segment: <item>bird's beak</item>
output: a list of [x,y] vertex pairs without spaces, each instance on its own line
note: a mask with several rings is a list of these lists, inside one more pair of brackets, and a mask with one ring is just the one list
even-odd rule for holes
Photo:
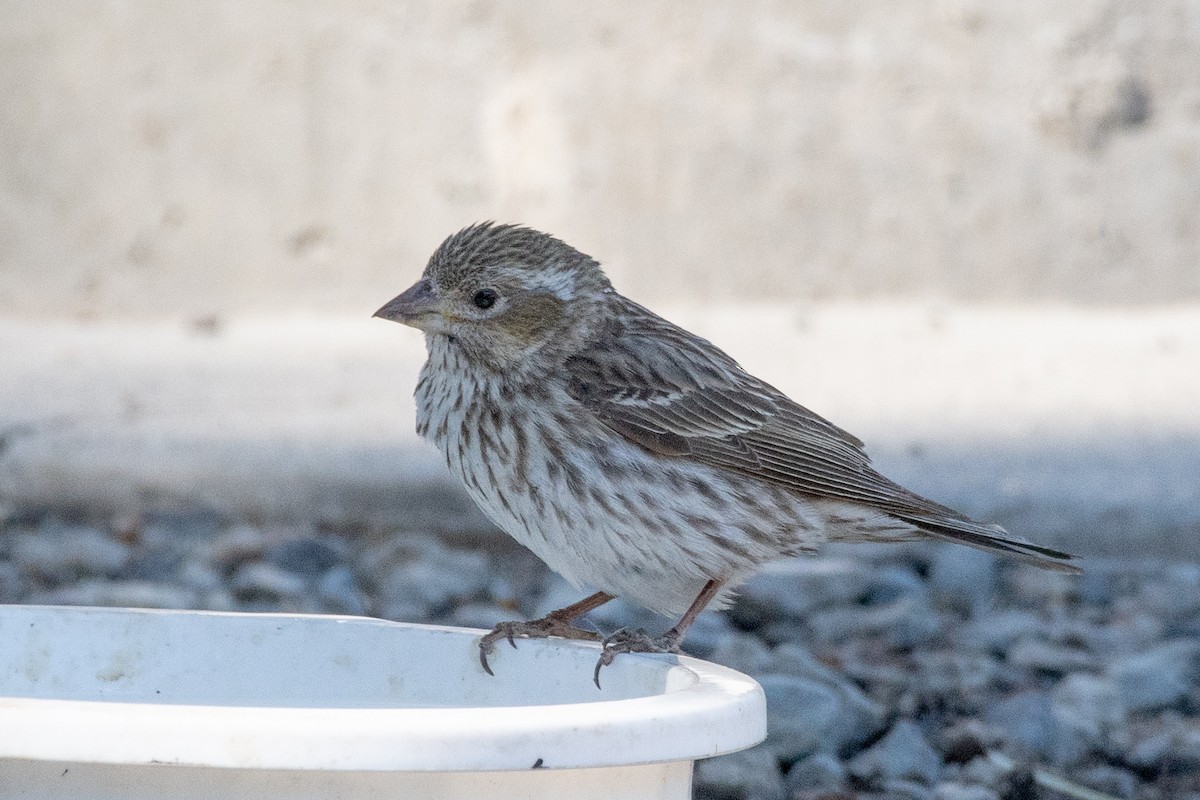
[[428,326],[432,316],[440,314],[441,308],[440,300],[434,291],[431,283],[427,278],[423,278],[410,288],[381,307],[373,316],[411,326],[422,330]]

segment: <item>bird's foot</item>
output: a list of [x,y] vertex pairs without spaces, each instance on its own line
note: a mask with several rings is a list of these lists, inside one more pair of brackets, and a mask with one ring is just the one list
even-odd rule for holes
[[505,639],[512,647],[516,647],[515,638],[546,638],[555,637],[574,640],[597,641],[601,638],[598,633],[577,628],[570,624],[570,620],[555,616],[553,613],[543,618],[524,622],[520,621],[502,622],[496,625],[492,631],[482,637],[478,642],[480,662],[484,670],[490,675],[494,675],[488,663],[488,657],[494,650],[497,643]]
[[599,676],[602,668],[611,664],[619,654],[628,653],[679,654],[683,635],[673,630],[655,638],[642,629],[634,630],[623,628],[606,637],[602,643],[602,651],[594,670],[594,683],[600,688]]

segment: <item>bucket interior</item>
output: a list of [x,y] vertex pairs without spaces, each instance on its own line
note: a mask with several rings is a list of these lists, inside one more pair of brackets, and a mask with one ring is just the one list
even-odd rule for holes
[[91,608],[2,606],[0,614],[0,697],[158,704],[314,708],[400,708],[524,706],[596,702],[647,697],[686,688],[696,682],[695,674],[663,656],[622,656],[601,672],[601,690],[591,680],[599,650],[593,647],[561,647],[542,641],[518,640],[516,650],[503,641],[490,659],[495,676],[488,676],[478,663],[477,632],[359,618]]

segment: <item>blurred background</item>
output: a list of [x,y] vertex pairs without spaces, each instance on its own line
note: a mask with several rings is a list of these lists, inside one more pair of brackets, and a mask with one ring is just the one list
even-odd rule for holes
[[418,335],[367,317],[414,280],[443,236],[482,218],[520,222],[552,232],[603,261],[620,290],[715,340],[752,370],[866,440],[884,470],[932,495],[1064,547],[1119,554],[1132,538],[1162,553],[1200,552],[1200,320],[1200,7],[1193,2],[981,3],[609,3],[586,7],[550,3],[4,2],[0,45],[0,488],[8,505],[126,509],[212,505],[269,516],[393,519],[427,506],[473,513],[411,430],[411,390],[422,353]]

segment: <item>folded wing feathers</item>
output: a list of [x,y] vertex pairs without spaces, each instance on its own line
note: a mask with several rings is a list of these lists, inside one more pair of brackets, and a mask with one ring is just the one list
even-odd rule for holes
[[620,297],[632,313],[618,315],[627,322],[598,346],[569,360],[571,392],[605,424],[643,447],[665,455],[691,458],[709,465],[759,477],[797,492],[866,503],[880,508],[934,536],[993,551],[1001,551],[1044,567],[1072,572],[1079,569],[1063,562],[1072,557],[1059,551],[1025,542],[996,526],[976,522],[951,509],[901,487],[873,470],[861,441],[745,372],[719,349]]

